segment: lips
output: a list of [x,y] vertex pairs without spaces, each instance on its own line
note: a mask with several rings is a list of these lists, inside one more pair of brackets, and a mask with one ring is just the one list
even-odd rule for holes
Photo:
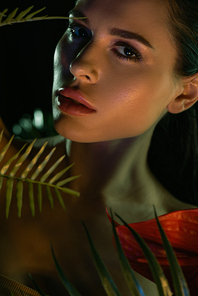
[[67,88],[60,88],[58,91],[59,95],[60,95],[66,98],[72,99],[74,103],[79,103],[92,110],[95,111],[95,110],[91,104],[86,100],[80,92],[76,90],[73,90],[69,87],[65,87]]
[[93,107],[83,96],[79,91],[71,89],[70,87],[65,87],[67,88],[61,88],[57,91],[57,95],[58,99],[57,103],[60,110],[67,114],[75,116],[82,116],[91,114],[96,112],[96,111]]

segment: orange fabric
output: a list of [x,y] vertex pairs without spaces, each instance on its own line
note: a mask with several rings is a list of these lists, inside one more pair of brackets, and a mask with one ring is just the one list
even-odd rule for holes
[[[158,218],[174,250],[187,282],[191,296],[198,296],[198,209],[192,209],[188,210],[183,210],[177,211],[160,216]],[[129,226],[135,230],[145,241],[155,255],[158,261],[162,267],[174,293],[168,262],[156,221],[155,219],[142,222],[129,224]],[[133,270],[152,281],[153,279],[146,259],[138,244],[129,230],[124,226],[116,223],[116,228],[121,244]],[[107,212],[110,222],[111,218]]]

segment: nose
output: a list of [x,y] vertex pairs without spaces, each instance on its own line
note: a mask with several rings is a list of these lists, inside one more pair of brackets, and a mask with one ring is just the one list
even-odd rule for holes
[[70,65],[70,72],[78,79],[83,82],[93,84],[98,82],[100,78],[100,70],[98,66],[98,53],[96,47],[92,44],[94,43],[89,44],[85,47],[84,47]]

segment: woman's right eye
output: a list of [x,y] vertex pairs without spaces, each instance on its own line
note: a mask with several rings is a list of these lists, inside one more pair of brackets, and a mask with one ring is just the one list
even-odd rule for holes
[[91,35],[91,31],[86,28],[76,25],[69,25],[68,29],[69,29],[73,37],[78,38],[90,39],[92,34]]

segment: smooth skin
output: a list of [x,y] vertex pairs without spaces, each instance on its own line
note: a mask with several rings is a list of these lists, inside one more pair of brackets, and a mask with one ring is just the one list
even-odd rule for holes
[[[1,245],[0,259],[2,263],[0,272],[14,279],[29,285],[27,278],[28,271],[32,274],[45,292],[50,295],[63,295],[50,251],[50,241],[51,241],[58,259],[67,275],[82,295],[106,295],[102,287],[93,263],[85,233],[80,221],[84,221],[102,258],[110,271],[123,296],[130,295],[123,279],[117,256],[112,243],[112,229],[105,212],[106,207],[111,208],[129,223],[148,220],[154,217],[153,203],[159,215],[182,209],[193,208],[193,206],[179,201],[160,184],[147,165],[147,154],[154,129],[159,120],[168,112],[175,113],[183,112],[198,101],[198,82],[197,75],[176,80],[173,69],[177,54],[172,36],[168,27],[168,16],[165,8],[161,2],[154,0],[78,0],[75,8],[87,17],[88,22],[80,20],[70,21],[70,25],[57,46],[54,57],[53,114],[56,129],[61,136],[51,138],[45,154],[53,147],[58,147],[49,165],[66,152],[67,157],[58,169],[75,162],[75,166],[68,172],[67,176],[81,175],[81,177],[71,183],[70,188],[80,192],[80,198],[65,195],[66,211],[62,209],[54,197],[54,210],[51,209],[44,191],[43,210],[40,215],[37,205],[35,218],[31,217],[27,197],[24,201],[22,219],[17,218],[16,202],[13,197],[9,220],[5,220],[5,198],[2,198],[0,221],[1,229]],[[56,93],[58,89],[70,85],[71,88],[79,90],[94,107],[97,112],[84,116],[74,116],[63,113],[58,107]],[[141,35],[151,44],[152,48],[147,46],[136,40],[113,35],[108,32],[115,28],[131,32]],[[137,274],[138,279],[142,285],[147,296],[158,296],[155,284]],[[22,145],[22,141],[15,140],[8,153],[7,158],[14,154]],[[45,140],[38,140],[32,153],[26,162],[25,167]],[[9,138],[8,131],[0,144],[1,149]],[[0,120],[0,128],[5,127]],[[5,183],[2,196],[5,194]]]

